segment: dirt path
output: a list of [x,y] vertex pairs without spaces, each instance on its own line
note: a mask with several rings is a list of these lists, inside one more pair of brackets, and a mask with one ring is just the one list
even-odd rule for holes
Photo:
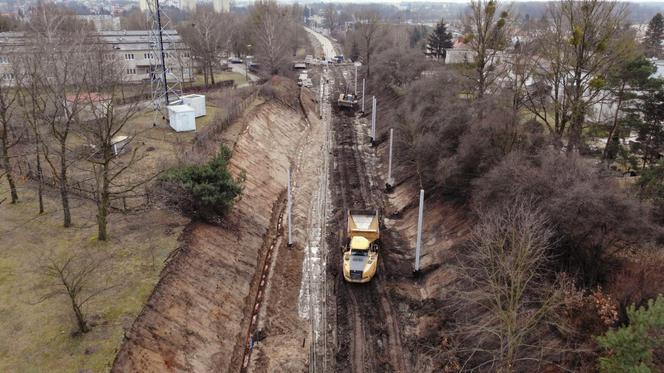
[[[330,171],[330,178],[334,187],[333,200],[333,216],[329,223],[328,245],[330,249],[330,258],[328,264],[328,272],[335,284],[336,291],[328,301],[336,303],[335,313],[327,315],[336,321],[336,342],[333,347],[335,352],[335,371],[374,372],[409,372],[405,351],[402,346],[399,321],[385,289],[387,283],[386,276],[380,272],[388,272],[389,268],[385,265],[385,258],[389,256],[389,248],[385,248],[381,253],[382,260],[378,276],[368,284],[351,284],[344,281],[340,270],[342,239],[345,226],[345,212],[352,208],[367,209],[383,209],[384,197],[373,169],[375,155],[369,144],[366,127],[359,124],[354,115],[339,111],[335,113],[333,122],[334,144],[332,153],[334,160],[334,166]],[[351,78],[352,66],[336,66],[331,68],[337,92],[344,90]]]

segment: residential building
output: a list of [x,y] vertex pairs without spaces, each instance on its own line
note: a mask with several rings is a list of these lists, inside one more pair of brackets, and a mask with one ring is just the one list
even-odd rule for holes
[[109,15],[77,15],[76,17],[83,20],[88,21],[93,23],[97,31],[117,31],[121,30],[120,17]]
[[212,0],[213,4],[213,8],[215,12],[220,13],[225,12],[229,12],[230,10],[230,0]]
[[[150,39],[150,31],[146,30],[138,31],[107,31],[95,32],[102,42],[105,42],[116,55],[117,59],[124,64],[123,68],[126,73],[126,81],[130,83],[137,83],[150,80],[154,71],[154,67],[160,63],[160,57],[154,49]],[[167,71],[173,78],[177,77],[181,82],[189,82],[194,80],[190,51],[175,30],[165,30],[163,40],[165,60]],[[8,82],[12,80],[11,56],[15,53],[19,53],[24,45],[25,37],[23,33],[9,32],[0,34],[0,81]]]

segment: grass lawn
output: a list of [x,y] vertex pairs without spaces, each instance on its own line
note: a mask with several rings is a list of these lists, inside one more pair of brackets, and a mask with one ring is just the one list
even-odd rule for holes
[[[66,229],[61,226],[62,218],[56,193],[45,197],[46,214],[37,215],[36,193],[31,186],[21,181],[19,193],[21,201],[15,206],[6,201],[0,205],[0,298],[0,361],[0,372],[77,372],[82,371],[107,372],[122,341],[124,333],[139,313],[157,281],[167,255],[177,247],[177,239],[186,221],[176,214],[160,210],[154,210],[133,214],[114,214],[110,216],[110,241],[105,243],[96,240],[95,207],[91,202],[75,199],[71,201],[74,226]],[[48,255],[62,256],[74,249],[96,251],[111,255],[109,270],[92,276],[92,283],[116,286],[95,298],[83,309],[95,325],[89,333],[76,337],[71,334],[76,328],[68,298],[62,295],[36,304],[43,291],[37,288],[43,278],[37,268]],[[4,180],[0,185],[0,201],[9,196]]]

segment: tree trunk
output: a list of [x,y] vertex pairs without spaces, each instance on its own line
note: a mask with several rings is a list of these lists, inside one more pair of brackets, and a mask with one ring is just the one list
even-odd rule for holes
[[608,151],[609,147],[616,132],[618,128],[619,123],[618,118],[621,106],[623,101],[623,97],[625,84],[623,83],[620,90],[618,94],[618,98],[616,110],[613,120],[613,124],[608,137],[605,148],[603,152],[602,159],[605,160],[607,159]]
[[209,65],[209,71],[211,83],[212,86],[214,86],[215,82],[213,68],[213,66],[211,62]]
[[208,74],[206,64],[204,64],[203,67],[204,80],[204,84],[207,89],[208,86]]
[[64,143],[65,142],[61,143],[60,166],[60,192],[62,201],[64,226],[66,228],[72,226],[71,220],[71,216],[69,204],[69,197],[67,181],[67,177],[66,152],[66,148]]
[[44,213],[43,192],[43,173],[41,165],[41,159],[39,151],[39,142],[37,134],[36,137],[35,144],[36,164],[37,168],[38,188],[39,215]]
[[11,199],[11,203],[14,204],[18,202],[18,196],[15,183],[13,178],[9,156],[8,148],[7,133],[5,128],[5,135],[2,139],[2,143],[0,145],[1,154],[0,155],[2,158],[2,165],[6,172],[6,178],[8,182],[10,189]]
[[81,309],[79,305],[76,303],[74,295],[70,294],[70,297],[72,306],[76,319],[79,333],[83,334],[88,332],[90,330],[85,319]]
[[108,237],[107,228],[107,218],[110,207],[110,183],[108,179],[108,171],[109,165],[105,163],[102,167],[102,182],[98,205],[97,222],[98,220],[98,241],[107,241]]

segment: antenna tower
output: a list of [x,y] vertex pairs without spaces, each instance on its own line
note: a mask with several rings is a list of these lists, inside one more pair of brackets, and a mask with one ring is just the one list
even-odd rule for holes
[[149,59],[150,63],[150,76],[152,96],[152,103],[155,110],[165,114],[166,107],[170,104],[178,101],[182,95],[180,78],[174,73],[170,67],[169,60],[175,60],[177,52],[175,36],[172,32],[167,31],[170,24],[170,19],[162,10],[159,0],[147,0],[148,16],[151,23],[149,38],[151,54]]

